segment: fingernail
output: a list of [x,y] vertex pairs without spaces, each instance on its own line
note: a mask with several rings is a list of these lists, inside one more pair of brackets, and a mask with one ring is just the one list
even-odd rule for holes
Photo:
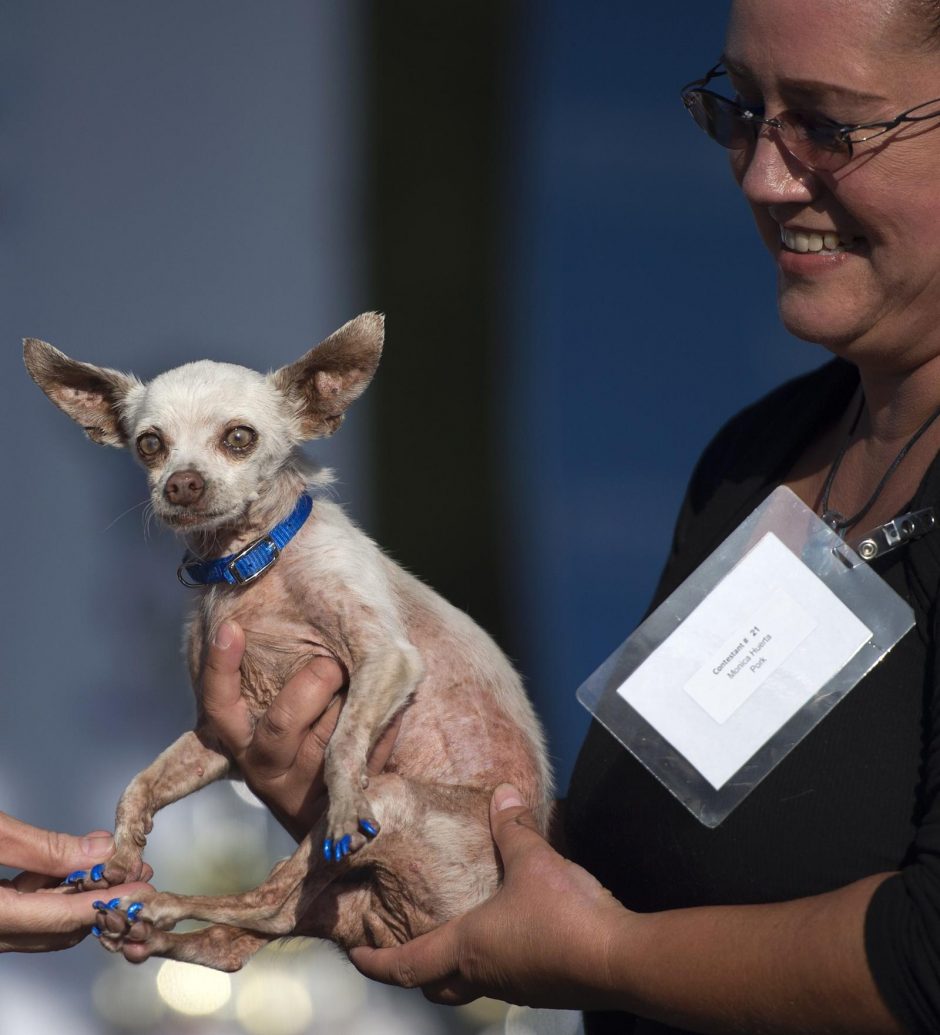
[[508,808],[520,806],[524,804],[520,794],[511,784],[501,784],[495,790],[493,796],[494,803],[497,810],[501,811]]
[[81,849],[84,855],[98,858],[112,854],[114,849],[114,843],[112,835],[96,835],[92,836],[86,836],[81,839]]
[[213,642],[216,647],[222,649],[226,649],[230,646],[234,639],[234,628],[232,623],[226,621],[221,624],[216,632]]

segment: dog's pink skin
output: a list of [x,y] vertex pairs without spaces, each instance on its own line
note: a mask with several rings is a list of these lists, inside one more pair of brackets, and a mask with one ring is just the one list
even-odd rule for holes
[[[156,954],[234,971],[269,940],[292,933],[331,938],[342,946],[398,944],[470,908],[495,891],[500,875],[487,819],[491,791],[501,781],[516,784],[545,832],[548,828],[551,784],[541,731],[515,671],[488,636],[467,617],[384,556],[331,502],[320,499],[311,517],[271,570],[248,588],[222,586],[201,590],[187,632],[189,664],[197,694],[205,649],[223,620],[236,620],[247,632],[241,689],[252,710],[260,716],[290,676],[316,655],[334,656],[349,676],[347,700],[324,758],[330,806],[291,858],[277,865],[262,886],[239,895],[213,897],[147,893],[141,921],[130,927],[120,912],[101,912],[104,946],[137,961]],[[42,342],[26,342],[26,364],[40,387],[98,443],[122,446],[159,435],[162,449],[145,457],[156,513],[183,534],[194,554],[209,557],[233,552],[265,532],[288,513],[311,476],[292,447],[303,439],[332,433],[375,369],[382,344],[382,318],[370,313],[346,325],[296,363],[266,378],[244,368],[201,362],[170,371],[147,386],[125,374],[75,362]],[[111,884],[140,874],[143,850],[156,810],[223,776],[231,765],[205,728],[186,733],[132,782],[119,803],[115,828],[117,846],[104,874]],[[381,776],[366,779],[367,753],[392,717],[404,714],[392,756]],[[257,449],[231,457],[223,441],[233,423],[259,429]],[[193,472],[206,489],[174,504],[165,485],[180,470]],[[346,833],[351,835],[354,854],[339,865],[321,860],[321,841]],[[178,935],[171,928],[186,917],[209,921],[217,926]],[[379,836],[369,842],[356,827],[361,816],[380,824]]]

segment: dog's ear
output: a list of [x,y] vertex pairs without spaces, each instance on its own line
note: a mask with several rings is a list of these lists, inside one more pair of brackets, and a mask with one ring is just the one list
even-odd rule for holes
[[378,365],[384,340],[384,315],[371,312],[362,314],[344,325],[294,363],[271,374],[274,385],[295,404],[304,437],[313,438],[331,435],[341,424],[346,409],[367,387]]
[[127,445],[127,437],[121,422],[122,405],[129,391],[141,383],[134,377],[117,371],[73,360],[51,345],[36,339],[24,339],[24,361],[32,378],[54,404],[80,425],[91,440],[97,443],[119,447]]

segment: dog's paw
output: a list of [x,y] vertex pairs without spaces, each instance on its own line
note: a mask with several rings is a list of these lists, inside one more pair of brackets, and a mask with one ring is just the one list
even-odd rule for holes
[[107,886],[114,886],[125,883],[130,883],[144,878],[147,868],[139,852],[125,852],[119,847],[113,856],[103,865],[101,879],[105,881]]
[[359,816],[354,824],[343,824],[324,839],[322,846],[322,853],[325,861],[335,863],[356,852],[377,836],[380,830],[380,824],[373,818]]
[[114,898],[108,901],[99,900],[93,903],[96,913],[96,922],[90,931],[109,952],[120,952],[126,942],[144,942],[150,936],[153,926],[149,919],[142,915],[145,905],[142,901],[131,899],[125,900]]
[[101,863],[96,865],[89,870],[76,870],[69,874],[62,882],[61,887],[67,890],[74,890],[78,892],[107,888],[110,884],[105,875],[106,863]]

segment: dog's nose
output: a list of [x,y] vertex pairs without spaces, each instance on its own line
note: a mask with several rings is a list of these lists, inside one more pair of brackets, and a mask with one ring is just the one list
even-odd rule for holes
[[198,501],[203,495],[205,488],[204,480],[199,473],[194,470],[183,470],[174,472],[169,476],[164,489],[164,495],[170,503],[181,505],[189,505]]

